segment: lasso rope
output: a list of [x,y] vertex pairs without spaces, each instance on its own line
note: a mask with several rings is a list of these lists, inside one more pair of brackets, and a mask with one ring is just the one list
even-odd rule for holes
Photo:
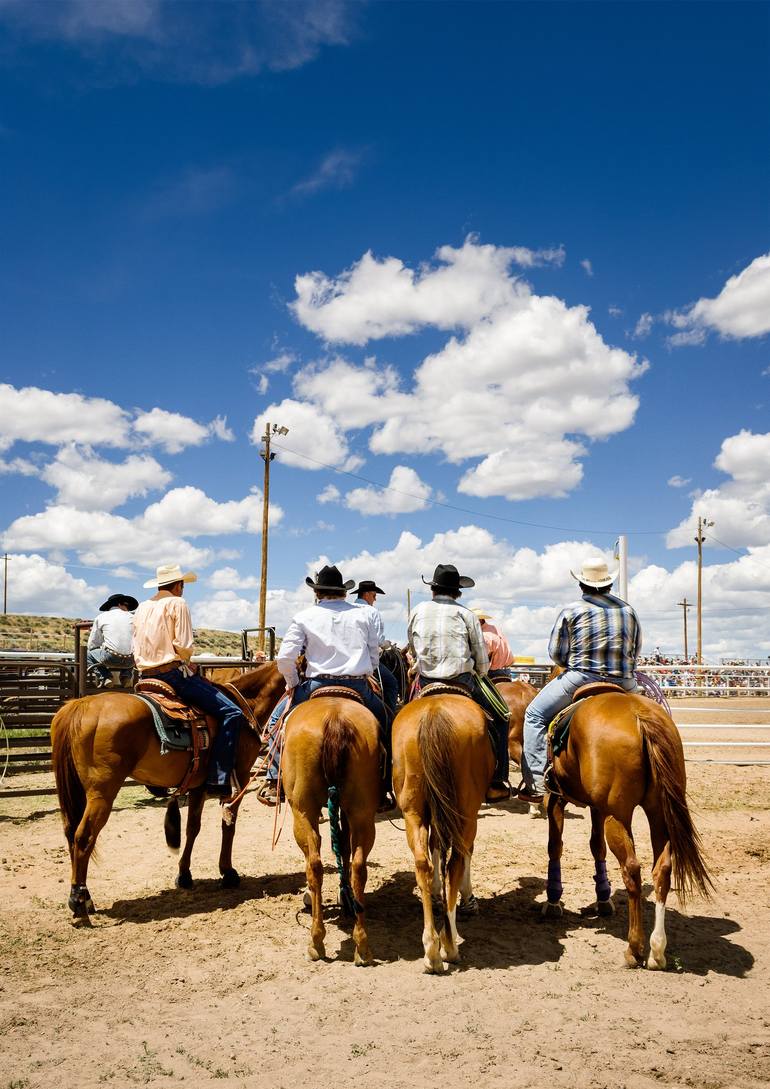
[[647,674],[637,670],[635,675],[637,683],[642,689],[644,694],[662,706],[667,714],[671,715],[671,708],[662,690],[654,679]]
[[345,873],[340,841],[341,833],[339,787],[330,784],[328,791],[328,806],[331,844],[336,860],[340,881],[340,899],[343,910],[351,917],[362,912],[364,907],[356,900],[349,880]]

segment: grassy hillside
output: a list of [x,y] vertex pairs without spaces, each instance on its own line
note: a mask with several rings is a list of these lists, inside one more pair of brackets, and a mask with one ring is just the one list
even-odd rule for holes
[[[9,614],[0,616],[0,650],[51,651],[74,652],[74,637],[73,626],[76,618],[70,618]],[[240,656],[241,650],[240,634],[210,629],[195,629],[195,653]]]

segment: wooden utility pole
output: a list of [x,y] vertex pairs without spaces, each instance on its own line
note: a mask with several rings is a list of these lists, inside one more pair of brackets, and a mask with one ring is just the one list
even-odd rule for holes
[[8,555],[6,551],[4,555],[4,585],[3,608],[3,614],[7,616],[7,595],[8,573]]
[[266,422],[265,427],[265,432],[261,440],[263,444],[260,454],[264,462],[263,501],[262,534],[261,570],[259,606],[259,620],[258,647],[260,651],[265,651],[266,604],[268,559],[269,505],[270,465],[275,456],[270,449],[272,434],[284,435],[288,433],[288,428]]
[[695,539],[698,551],[697,576],[697,664],[702,665],[702,547],[705,537],[703,530],[714,525],[714,522],[699,515],[698,522],[698,530]]
[[684,653],[685,661],[688,661],[688,635],[687,614],[687,610],[693,606],[688,602],[685,595],[682,601],[678,602],[677,605],[683,607],[684,640]]
[[406,592],[407,596],[407,621],[411,613],[411,591],[408,587]]

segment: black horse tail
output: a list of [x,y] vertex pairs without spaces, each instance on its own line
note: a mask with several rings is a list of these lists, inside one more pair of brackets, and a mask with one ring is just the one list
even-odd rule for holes
[[703,858],[701,838],[693,823],[686,798],[686,773],[682,746],[677,729],[670,719],[639,715],[638,719],[650,768],[653,783],[656,787],[671,846],[673,883],[683,904],[696,892],[709,899],[714,886]]
[[75,765],[72,748],[72,732],[81,721],[85,698],[68,701],[54,716],[51,726],[52,752],[52,762],[65,836],[69,845],[72,849],[76,832],[84,814],[86,806],[86,793]]

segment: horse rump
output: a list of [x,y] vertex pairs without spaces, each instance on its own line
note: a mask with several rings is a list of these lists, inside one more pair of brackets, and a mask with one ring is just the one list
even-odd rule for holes
[[341,786],[347,769],[348,759],[356,737],[354,728],[341,711],[333,710],[326,715],[324,722],[321,749],[321,765],[324,777],[329,786]]
[[653,782],[656,788],[671,847],[673,880],[681,902],[685,904],[688,897],[697,892],[706,899],[710,898],[713,886],[707,867],[703,859],[701,837],[693,823],[687,802],[686,789],[686,775],[683,752],[677,729],[672,720],[639,714],[638,719]]
[[65,835],[71,849],[75,834],[84,814],[86,805],[86,793],[75,766],[72,748],[72,732],[81,719],[85,700],[81,698],[66,703],[54,716],[51,726],[52,752],[52,763]]
[[458,796],[453,764],[454,730],[451,717],[438,706],[429,706],[420,718],[417,733],[417,745],[424,774],[431,829],[435,845],[444,859],[451,846],[463,853],[467,850],[463,840],[462,816],[458,808]]

